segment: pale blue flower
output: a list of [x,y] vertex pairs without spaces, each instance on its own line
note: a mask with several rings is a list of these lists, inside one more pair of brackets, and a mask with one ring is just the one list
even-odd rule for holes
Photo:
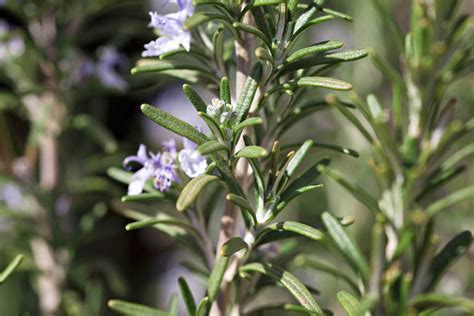
[[190,32],[184,29],[184,21],[194,13],[194,8],[192,4],[192,0],[177,0],[176,3],[178,7],[178,12],[162,15],[160,15],[156,12],[150,12],[151,21],[150,26],[154,28],[159,32],[160,36],[159,38],[145,45],[145,50],[142,54],[143,57],[147,57],[158,56],[166,52],[178,49],[181,46],[185,48],[188,52],[190,50],[191,34]]
[[175,171],[175,167],[172,160],[165,159],[168,161],[163,161],[164,154],[160,153],[154,154],[151,152],[147,153],[146,146],[141,144],[136,155],[129,156],[123,161],[124,168],[130,170],[131,168],[130,164],[135,163],[142,166],[139,170],[134,173],[128,187],[128,195],[137,195],[141,193],[147,180],[154,177],[154,186],[161,191],[168,191],[172,184],[172,182],[177,180],[177,176]]
[[185,173],[188,177],[193,178],[197,177],[205,172],[208,165],[207,161],[205,157],[201,155],[196,151],[197,145],[193,142],[187,139],[183,139],[183,143],[184,147],[179,153],[178,158],[181,168]]
[[126,57],[118,52],[116,48],[111,46],[106,47],[102,48],[98,62],[95,71],[98,78],[104,86],[121,91],[127,90],[128,85],[119,72],[120,68],[124,67],[126,62]]

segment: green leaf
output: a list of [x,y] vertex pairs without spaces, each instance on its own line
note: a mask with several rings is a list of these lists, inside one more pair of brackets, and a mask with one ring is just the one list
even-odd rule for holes
[[161,192],[157,191],[159,192],[153,193],[144,193],[137,195],[127,195],[122,197],[121,200],[123,202],[130,202],[149,201],[160,200],[164,199],[165,195]]
[[226,199],[233,202],[239,206],[250,211],[252,211],[252,208],[247,199],[241,196],[232,193],[228,193],[230,194],[227,194]]
[[190,315],[196,315],[196,305],[195,300],[189,286],[186,281],[183,277],[179,277],[178,282],[179,288],[188,313]]
[[257,62],[253,67],[250,72],[249,76],[247,78],[245,83],[241,94],[237,102],[236,108],[237,118],[237,122],[242,122],[246,117],[250,109],[254,97],[260,81],[262,76],[263,68],[261,63]]
[[321,184],[315,184],[313,185],[308,185],[297,188],[293,185],[287,189],[282,193],[280,197],[280,201],[274,209],[265,217],[263,222],[269,222],[279,214],[292,200],[302,194],[313,191],[324,186]]
[[349,293],[345,291],[339,291],[337,294],[337,299],[348,315],[349,316],[354,316],[358,315],[356,313],[359,308],[360,308],[360,304],[358,300],[353,296]]
[[169,315],[172,316],[178,316],[179,308],[179,298],[177,294],[173,294],[170,300],[169,307]]
[[[224,29],[220,26],[215,32],[213,36],[213,55],[215,62],[219,68],[220,69],[225,69],[224,61],[225,55],[225,48],[224,44],[225,42]],[[224,77],[221,81],[221,90],[224,78],[227,80],[228,79]],[[222,95],[222,89],[221,91],[221,97]],[[230,93],[229,96],[230,98]]]
[[269,38],[261,31],[257,28],[250,25],[239,22],[234,22],[233,25],[236,29],[249,33],[250,33],[261,39],[267,48],[270,50],[272,49],[272,44]]
[[197,307],[196,315],[199,316],[208,316],[210,307],[210,301],[208,297],[204,297],[200,302]]
[[368,269],[368,265],[360,250],[344,229],[337,219],[329,213],[325,212],[322,215],[322,219],[324,223],[328,230],[328,232],[335,244],[337,248],[348,260],[353,268],[357,272],[362,276],[363,280],[367,281],[369,273]]
[[444,197],[433,203],[426,208],[426,213],[431,216],[435,215],[446,208],[450,207],[453,205],[473,196],[474,196],[474,185],[471,185],[448,195]]
[[446,270],[458,259],[466,253],[471,245],[473,236],[470,231],[464,231],[456,236],[447,243],[443,248],[433,259],[428,270],[428,274],[427,278],[428,280],[426,284],[425,291],[429,291],[430,289],[434,288],[443,275]]
[[229,261],[229,257],[225,256],[220,256],[217,260],[213,269],[209,277],[207,286],[209,302],[213,302],[217,296],[221,283]]
[[[337,145],[329,144],[324,143],[314,142],[313,147],[322,148],[352,156],[353,157],[357,158],[359,157],[359,153],[358,152],[354,150],[349,148],[343,147]],[[299,144],[291,144],[283,147],[282,149],[287,150],[292,150],[297,148],[301,145]]]
[[186,185],[183,189],[176,203],[176,207],[178,211],[183,211],[189,207],[194,201],[199,194],[204,188],[205,186],[214,181],[220,180],[218,179],[220,178],[212,175],[202,174],[195,178],[194,178],[189,182]]
[[294,263],[293,263],[295,267],[305,267],[317,270],[333,276],[343,281],[348,285],[356,292],[360,291],[358,284],[349,276],[342,271],[339,267],[327,264],[308,257],[305,255],[300,255],[295,258]]
[[108,300],[108,307],[112,310],[122,315],[131,316],[169,316],[169,313],[167,312],[156,309],[143,305],[120,300]]
[[337,17],[334,15],[324,15],[310,20],[303,24],[303,21],[299,22],[298,20],[297,22],[298,28],[295,27],[293,35],[292,34],[291,41],[293,42],[306,30],[310,28],[311,26],[319,24],[333,19]]
[[200,145],[196,148],[196,151],[202,155],[206,155],[217,152],[218,151],[228,151],[229,149],[227,146],[217,141],[209,141]]
[[292,177],[295,173],[297,169],[302,162],[311,147],[313,146],[314,142],[311,140],[306,140],[296,152],[289,162],[287,167],[286,170],[288,177]]
[[206,104],[199,95],[190,85],[184,83],[183,87],[183,91],[186,96],[194,107],[195,107],[198,112],[206,112],[207,106]]
[[358,49],[360,50],[352,50],[334,53],[325,55],[324,57],[327,58],[334,60],[347,62],[348,61],[354,61],[365,57],[368,55],[368,51],[363,49]]
[[299,28],[301,28],[306,25],[309,20],[313,17],[317,10],[316,7],[312,6],[306,11],[297,18],[293,32],[294,33],[295,33],[301,29]]
[[223,77],[221,80],[220,85],[220,99],[222,100],[227,104],[231,104],[231,93],[229,81],[227,77]]
[[307,47],[300,49],[293,53],[287,58],[286,62],[290,63],[294,61],[298,60],[311,54],[326,52],[326,51],[336,49],[341,47],[345,44],[344,43],[340,41],[327,41],[320,43]]
[[364,190],[360,187],[351,184],[338,172],[325,166],[319,166],[318,170],[339,184],[352,194],[355,198],[365,205],[370,210],[375,214],[379,212],[378,202]]
[[329,158],[324,158],[311,166],[307,169],[291,183],[283,193],[282,196],[291,196],[293,192],[297,192],[301,188],[310,185],[317,178],[321,175],[320,168],[328,166],[330,162]]
[[24,256],[21,254],[19,254],[14,257],[14,258],[8,265],[0,274],[0,284],[3,284],[12,273],[16,270],[23,260]]
[[297,79],[291,81],[284,84],[283,87],[285,89],[293,89],[299,87],[305,87],[309,86],[318,87],[335,90],[339,90],[343,91],[352,89],[352,85],[346,82],[333,78],[312,76],[314,77],[304,77]]
[[458,297],[453,297],[448,295],[433,293],[423,294],[419,295],[412,299],[411,304],[413,306],[419,310],[424,310],[430,308],[460,308],[464,309],[467,313],[472,314],[474,313],[474,300]]
[[310,311],[322,315],[323,313],[321,308],[308,290],[295,276],[279,267],[270,263],[266,264],[258,263],[250,263],[240,268],[239,272],[256,272],[264,274],[272,278],[286,287],[289,291],[296,299],[301,305]]
[[183,228],[187,231],[192,233],[198,238],[202,238],[200,234],[195,227],[188,223],[173,218],[167,219],[151,218],[150,218],[127,224],[125,228],[127,231],[152,227],[159,224],[175,226]]
[[223,132],[218,122],[212,117],[206,113],[204,112],[198,112],[199,117],[201,117],[206,123],[214,136],[218,138],[223,141],[225,140],[225,137]]
[[182,70],[192,70],[197,71],[204,74],[211,75],[212,77],[212,73],[205,69],[195,65],[191,64],[176,62],[165,61],[157,60],[150,60],[140,60],[135,67],[131,69],[131,73],[134,74],[150,73],[171,71]]
[[234,126],[233,129],[233,131],[235,134],[239,132],[247,127],[256,125],[260,125],[263,124],[263,119],[259,117],[251,117]]
[[150,105],[146,104],[142,104],[141,107],[142,112],[153,121],[159,125],[179,135],[187,138],[195,143],[199,145],[209,140],[208,138],[191,125],[173,116]]
[[352,22],[353,20],[354,19],[350,16],[344,13],[327,8],[321,8],[320,10],[325,13],[330,14],[343,19],[347,21]]
[[262,158],[268,156],[268,151],[264,148],[260,146],[250,145],[252,146],[248,146],[244,147],[238,151],[235,155],[235,157],[256,158]]
[[313,240],[317,241],[321,240],[324,236],[322,232],[308,225],[302,223],[291,221],[284,221],[276,223],[266,226],[255,238],[255,246],[268,241],[264,239],[269,233],[274,232],[289,232],[306,237]]
[[237,252],[243,249],[248,249],[248,245],[242,238],[238,237],[233,237],[228,240],[222,245],[221,252],[220,252],[222,257],[228,257]]
[[276,5],[284,2],[284,0],[255,0],[253,4],[255,6],[261,6],[272,5]]

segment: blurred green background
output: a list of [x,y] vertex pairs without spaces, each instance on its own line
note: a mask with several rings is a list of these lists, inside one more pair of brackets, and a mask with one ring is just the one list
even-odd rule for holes
[[[155,306],[166,306],[172,293],[177,293],[177,278],[184,274],[190,281],[196,296],[205,291],[200,279],[192,276],[180,262],[193,259],[169,237],[151,229],[128,232],[124,229],[127,221],[115,211],[122,209],[120,199],[127,189],[107,177],[106,168],[120,165],[124,157],[134,153],[141,142],[155,150],[172,135],[148,122],[137,107],[144,102],[156,105],[189,122],[199,122],[182,94],[181,82],[162,76],[130,76],[128,70],[139,57],[144,44],[155,37],[147,27],[149,11],[160,7],[161,1],[67,0],[8,0],[0,5],[0,266],[4,266],[19,252],[27,256],[19,269],[0,289],[0,315],[15,315],[29,311],[33,316],[40,313],[38,276],[47,273],[46,289],[56,282],[62,298],[60,315],[107,315],[106,301],[111,298],[119,298]],[[368,190],[378,190],[367,162],[370,154],[368,145],[353,127],[332,112],[318,112],[292,128],[281,143],[292,143],[310,138],[355,149],[362,155],[357,159],[322,150],[315,150],[308,162],[330,155],[334,167]],[[384,22],[377,17],[370,1],[330,0],[331,7],[354,16],[353,24],[335,20],[314,29],[308,41],[315,42],[330,39],[343,40],[346,48],[373,48],[390,63],[398,67],[395,45]],[[316,226],[323,211],[331,211],[338,215],[352,215],[358,220],[350,229],[362,247],[369,248],[371,223],[368,211],[339,186],[323,179],[324,189],[296,200],[284,215]],[[389,105],[390,89],[386,81],[367,58],[338,68],[335,77],[352,83],[358,95],[376,94]],[[44,190],[38,182],[39,172],[33,165],[38,163],[38,137],[54,122],[60,126],[57,134],[59,175],[57,184],[50,190]],[[439,291],[474,298],[473,248],[470,253],[452,267],[451,271],[438,287]],[[458,232],[474,228],[474,197],[456,208],[441,214],[438,227],[442,244]],[[460,102],[455,116],[465,119],[474,115],[473,75],[459,80],[446,95],[456,95]],[[308,283],[320,290],[320,304],[339,310],[334,301],[336,290],[344,289],[345,285],[333,278],[314,273],[304,276]],[[409,20],[410,0],[385,0],[385,4],[406,31]],[[321,256],[337,265],[339,261],[313,243],[299,243],[311,254]],[[446,190],[465,186],[474,180],[474,172],[472,168],[451,183]],[[33,248],[43,249],[37,237],[48,242],[54,254],[52,261],[48,262],[47,250],[35,255]],[[461,12],[474,13],[474,2],[465,0]],[[54,104],[43,112],[36,112],[38,103]],[[39,256],[45,260],[42,274],[37,269]],[[283,301],[289,297],[282,289],[278,294]],[[14,46],[14,39],[21,39],[23,46]],[[172,204],[158,207],[173,211]],[[326,91],[318,90],[320,96]]]

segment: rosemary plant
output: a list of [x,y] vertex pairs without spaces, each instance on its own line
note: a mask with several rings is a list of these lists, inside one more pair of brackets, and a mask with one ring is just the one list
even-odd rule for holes
[[[474,127],[473,119],[463,120],[453,118],[459,100],[447,89],[456,81],[472,72],[472,25],[468,16],[456,13],[461,1],[413,1],[408,34],[403,34],[395,20],[378,1],[374,0],[374,5],[383,19],[389,19],[390,33],[400,49],[400,67],[391,66],[374,52],[370,55],[373,62],[390,81],[392,89],[392,100],[390,106],[384,107],[375,95],[368,95],[365,101],[354,95],[353,102],[364,119],[359,119],[334,97],[326,98],[340,114],[353,124],[371,146],[373,154],[369,164],[379,188],[378,196],[369,192],[347,180],[342,174],[327,167],[319,169],[326,175],[341,185],[370,210],[375,222],[371,237],[370,258],[365,259],[353,242],[351,248],[344,246],[341,232],[330,229],[332,218],[324,214],[323,219],[338,249],[347,257],[347,261],[359,275],[359,296],[368,304],[376,315],[430,315],[444,307],[458,307],[467,314],[474,312],[474,303],[470,300],[432,292],[449,266],[467,252],[472,242],[472,234],[468,231],[461,232],[440,248],[440,237],[436,233],[436,223],[440,213],[474,196],[474,188],[472,184],[450,193],[443,192],[443,186],[462,174],[467,167],[461,162],[474,152],[472,140],[467,137]],[[341,302],[356,299],[343,291],[338,297]]]
[[[330,159],[322,158],[303,171],[301,165],[311,148],[321,147],[352,156],[359,156],[355,151],[332,144],[320,143],[310,139],[300,144],[282,145],[280,140],[287,130],[309,114],[330,107],[331,103],[322,96],[324,89],[343,91],[353,88],[347,82],[327,76],[328,72],[345,62],[357,60],[368,55],[365,50],[337,50],[343,46],[341,41],[329,40],[302,47],[300,39],[313,27],[330,20],[352,21],[350,16],[330,9],[321,2],[273,1],[194,1],[195,8],[191,1],[177,1],[178,11],[164,15],[151,12],[151,25],[162,36],[146,45],[143,57],[132,70],[133,74],[160,73],[186,80],[183,91],[208,129],[207,133],[153,106],[142,104],[141,111],[152,121],[184,138],[184,148],[178,151],[174,142],[166,142],[162,151],[154,154],[141,145],[136,155],[126,158],[123,165],[128,168],[138,167],[133,174],[113,168],[108,171],[111,176],[129,185],[128,194],[121,199],[131,207],[121,208],[123,214],[137,221],[127,225],[127,230],[154,227],[181,241],[200,261],[191,267],[196,270],[204,268],[207,281],[206,297],[195,299],[185,279],[178,280],[189,315],[236,315],[244,313],[249,298],[270,279],[286,288],[299,304],[286,304],[280,308],[322,315],[323,309],[305,285],[278,263],[285,255],[270,261],[266,255],[269,243],[290,237],[301,236],[320,242],[331,242],[324,228],[293,221],[276,221],[277,217],[294,198],[322,187],[316,181],[322,168],[328,166]],[[161,312],[148,307],[113,299],[108,305],[114,310],[126,314],[142,315],[148,313],[177,313],[177,303],[173,300],[170,312]],[[132,206],[156,200],[173,202],[177,208],[174,214],[134,211]],[[331,221],[330,228],[352,224],[351,218],[335,218],[327,214]],[[215,96],[212,100],[202,98],[195,89],[199,84]],[[334,97],[345,108],[355,107]],[[211,230],[219,232],[216,239],[211,238]],[[216,212],[221,222],[212,221]],[[225,199],[225,203],[217,203],[217,199]]]

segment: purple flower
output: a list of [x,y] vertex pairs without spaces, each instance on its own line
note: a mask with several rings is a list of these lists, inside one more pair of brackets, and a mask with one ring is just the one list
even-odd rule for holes
[[189,178],[194,178],[204,173],[208,165],[206,158],[199,154],[196,150],[197,145],[193,142],[187,139],[183,139],[183,143],[184,147],[179,153],[178,158],[181,168]]
[[123,161],[124,168],[130,170],[130,163],[136,163],[142,166],[139,170],[134,173],[128,187],[128,195],[137,195],[141,193],[145,184],[148,179],[153,178],[155,187],[161,191],[166,191],[170,189],[172,182],[177,180],[177,178],[172,160],[168,160],[163,153],[154,154],[151,152],[147,153],[146,146],[142,144],[139,147],[137,154],[128,157]]
[[119,72],[119,69],[125,65],[126,61],[125,56],[119,53],[116,48],[111,46],[107,46],[102,49],[100,55],[99,60],[96,66],[96,74],[99,79],[103,85],[119,91],[123,91],[127,89],[128,85]]
[[168,164],[164,165],[155,172],[155,179],[154,183],[156,188],[163,192],[164,191],[168,191],[171,186],[173,181],[175,182],[177,181],[177,177],[175,173],[174,166],[172,163],[166,163]]
[[194,13],[194,8],[191,0],[176,0],[178,8],[178,12],[162,15],[160,15],[156,12],[150,12],[151,21],[150,26],[156,29],[161,36],[157,39],[145,45],[145,50],[142,54],[143,57],[147,57],[158,56],[166,52],[178,49],[181,46],[185,48],[188,52],[190,49],[191,36],[190,32],[184,29],[184,23],[186,19]]

